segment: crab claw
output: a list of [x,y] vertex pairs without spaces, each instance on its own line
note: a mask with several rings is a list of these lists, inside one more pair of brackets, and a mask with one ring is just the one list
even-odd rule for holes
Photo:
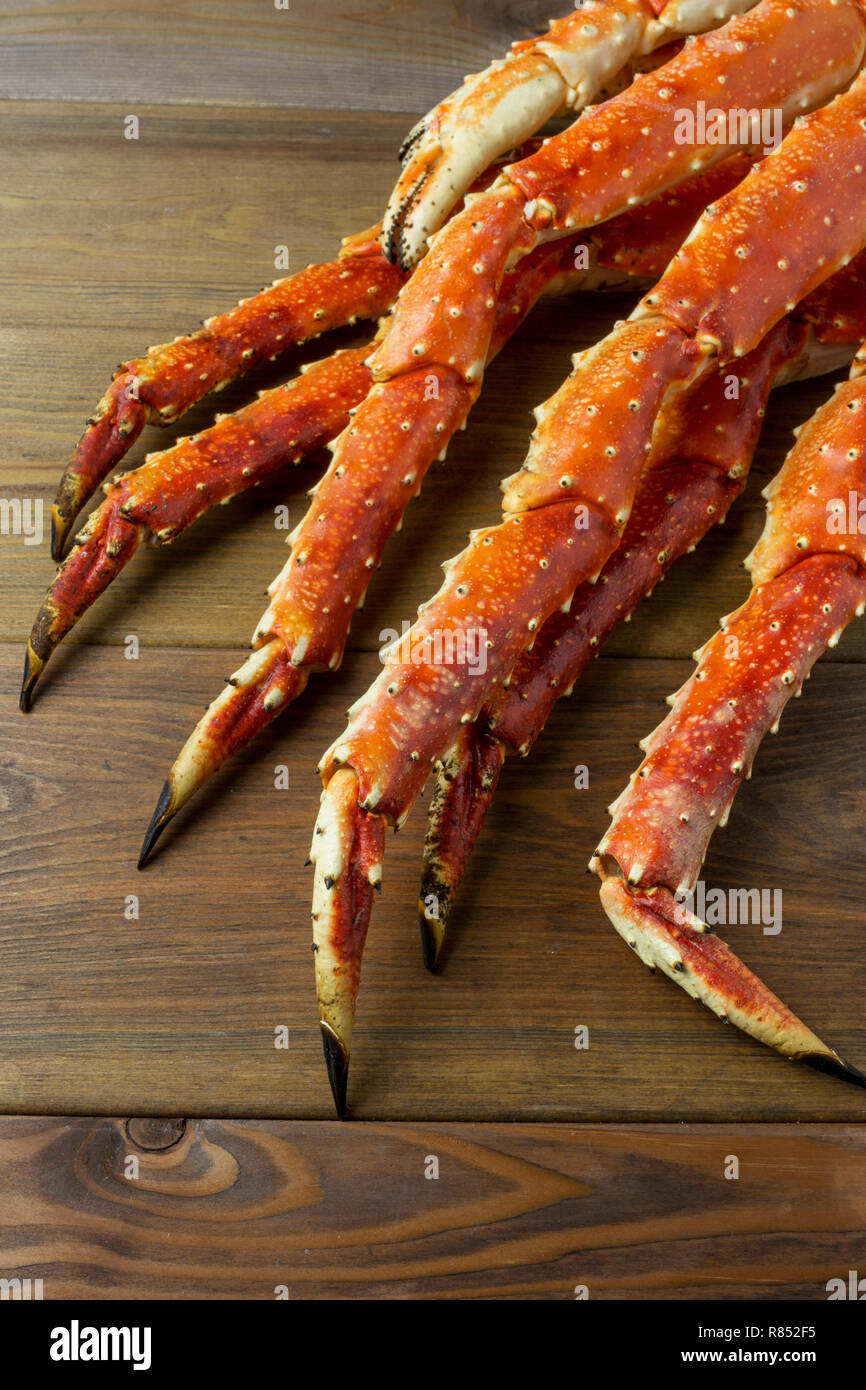
[[[539,55],[526,54],[523,58],[500,61],[472,78],[414,127],[400,150],[404,168],[391,196],[383,222],[382,247],[389,261],[407,272],[422,255],[428,238],[439,229],[463,194],[497,157],[528,138],[564,105],[569,89],[551,62]],[[515,87],[523,94],[515,99]]]
[[717,0],[715,6],[668,4],[663,0],[593,0],[587,11],[582,1],[569,15],[551,22],[548,31],[538,38],[515,43],[507,57],[466,78],[462,86],[435,107],[411,129],[399,152],[403,167],[383,220],[381,244],[387,259],[407,272],[424,252],[427,243],[466,193],[475,190],[477,180],[499,160],[538,132],[550,118],[567,111],[578,113],[591,102],[601,102],[629,84],[638,70],[653,67],[672,54],[681,39],[692,31],[713,28],[735,13],[751,8],[756,0]]
[[381,887],[385,820],[362,809],[358,802],[358,782],[355,773],[347,767],[334,773],[323,792],[310,854],[315,870],[312,917],[317,997],[325,1058],[335,1106],[341,1119],[345,1117],[350,1050],[362,955],[371,913],[373,892]]
[[140,544],[146,528],[124,518],[120,511],[122,498],[119,492],[115,498],[110,498],[92,514],[79,536],[77,544],[50,587],[37,617],[27,645],[24,674],[19,701],[22,712],[30,709],[34,687],[52,652],[78,619],[125,566]]
[[620,877],[607,878],[601,888],[602,905],[617,932],[652,971],[657,968],[724,1021],[730,1021],[746,1033],[788,1057],[857,1085],[866,1086],[866,1075],[837,1055],[772,993],[713,932],[665,887],[645,891],[629,889]]
[[453,900],[497,785],[506,750],[500,740],[480,731],[476,722],[463,726],[455,744],[437,765],[424,849],[422,879],[419,897],[419,921],[425,965],[432,972],[437,968]]
[[[542,37],[515,43],[507,57],[466,78],[462,86],[434,108],[409,133],[399,153],[404,166],[383,220],[382,247],[389,261],[408,271],[422,255],[426,244],[476,179],[497,159],[533,136],[551,117],[566,110],[578,111],[630,77],[633,59],[677,36],[666,24],[655,22],[651,6],[628,4],[592,5],[591,24],[582,6],[552,24]],[[720,6],[720,18],[737,5],[729,0]]]
[[253,654],[229,679],[223,691],[211,704],[181,750],[164,785],[143,841],[138,862],[139,869],[143,868],[162,833],[179,810],[223,763],[257,734],[291,701],[297,697],[305,687],[310,672],[293,666],[283,640],[274,639]]

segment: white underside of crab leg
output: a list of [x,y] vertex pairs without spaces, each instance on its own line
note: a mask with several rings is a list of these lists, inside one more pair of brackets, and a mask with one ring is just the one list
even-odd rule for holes
[[656,14],[646,0],[589,0],[567,17],[552,22],[547,36],[515,46],[509,56],[466,78],[461,88],[427,114],[406,139],[404,170],[392,194],[383,224],[383,247],[405,270],[415,263],[455,205],[480,174],[500,156],[529,138],[557,113],[581,110],[633,76],[631,64],[678,37],[705,32],[754,7],[756,0],[676,0]]

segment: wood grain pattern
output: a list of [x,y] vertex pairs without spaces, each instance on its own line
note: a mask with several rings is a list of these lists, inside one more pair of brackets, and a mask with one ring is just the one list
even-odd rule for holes
[[[0,1275],[44,1279],[44,1298],[272,1300],[277,1292],[292,1299],[573,1299],[579,1286],[598,1299],[827,1299],[826,1282],[861,1265],[866,1220],[864,1131],[817,1126],[607,1128],[503,1125],[342,1125],[315,1123],[200,1121],[141,1135],[119,1120],[6,1118],[0,1122]],[[725,1180],[732,1155],[739,1160],[739,1178]],[[433,1157],[438,1161],[438,1179],[425,1179]]]
[[147,0],[127,9],[108,0],[90,0],[85,7],[73,0],[20,0],[0,13],[0,97],[32,100],[225,105],[284,108],[313,107],[360,111],[385,110],[421,113],[461,83],[464,75],[503,55],[513,40],[535,36],[547,27],[551,6],[544,0],[497,0],[401,0],[400,5],[376,0],[266,0]]

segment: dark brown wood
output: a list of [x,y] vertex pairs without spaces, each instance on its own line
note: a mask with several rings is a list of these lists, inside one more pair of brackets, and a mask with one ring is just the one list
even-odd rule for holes
[[0,1274],[43,1279],[44,1298],[204,1299],[575,1299],[774,1299],[825,1300],[828,1281],[861,1267],[866,1216],[864,1131],[822,1126],[579,1128],[495,1125],[345,1125],[317,1123],[194,1121],[171,1148],[155,1151],[135,1145],[119,1120],[6,1118],[0,1122]]
[[458,0],[403,0],[398,4],[353,0],[242,0],[143,0],[132,9],[104,0],[76,6],[65,0],[28,0],[0,14],[0,98],[63,102],[120,101],[131,111],[142,103],[324,108],[365,112],[376,110],[422,113],[461,83],[464,76],[504,54],[511,42],[546,30],[551,7],[547,0]]
[[125,1134],[134,1149],[150,1152],[162,1152],[180,1143],[186,1133],[187,1121],[183,1119],[164,1119],[156,1117],[132,1117],[125,1124]]
[[[0,940],[0,1109],[8,1111],[329,1116],[330,1103],[315,1018],[309,924],[310,871],[304,867],[320,789],[314,766],[353,694],[365,688],[378,664],[373,654],[352,653],[336,678],[317,680],[290,714],[216,779],[175,822],[151,868],[136,874],[134,857],[165,772],[184,734],[227,672],[225,652],[153,649],[143,646],[138,661],[125,660],[122,647],[81,646],[62,652],[32,715],[20,716],[13,702],[21,652],[0,647],[0,736],[5,753],[2,933]],[[451,1119],[866,1119],[866,1093],[790,1064],[720,1024],[662,978],[651,978],[609,928],[585,865],[607,818],[604,811],[635,763],[634,741],[661,713],[663,696],[688,673],[687,663],[601,658],[556,712],[532,759],[509,764],[469,872],[444,971],[434,979],[423,968],[415,920],[424,804],[387,848],[385,883],[367,950],[353,1060],[352,1105],[359,1118]],[[866,870],[862,833],[863,674],[857,664],[818,668],[803,700],[794,703],[713,845],[704,875],[708,885],[781,888],[784,929],[773,937],[745,924],[726,931],[733,945],[785,1000],[856,1063],[866,1061],[862,893]],[[573,768],[589,767],[590,789],[575,791]],[[289,791],[274,789],[275,767],[289,768]],[[575,1049],[574,1028],[590,1028],[589,1050]],[[289,1051],[275,1048],[275,1028],[289,1027]],[[138,896],[138,920],[125,918],[126,898]]]

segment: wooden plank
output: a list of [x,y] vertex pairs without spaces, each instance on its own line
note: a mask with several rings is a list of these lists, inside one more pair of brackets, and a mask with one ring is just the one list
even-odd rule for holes
[[[861,1266],[866,1219],[866,1138],[863,1131],[826,1126],[578,1127],[491,1125],[350,1125],[212,1120],[134,1128],[121,1120],[9,1118],[0,1121],[0,1268],[4,1277],[41,1278],[45,1299],[413,1299],[574,1299],[579,1288],[595,1299],[827,1299],[827,1282]],[[727,1180],[734,1157],[740,1176]]]
[[[310,871],[303,868],[320,791],[314,764],[343,721],[343,709],[375,673],[376,656],[354,652],[334,680],[318,682],[280,724],[224,771],[172,827],[152,868],[139,876],[133,861],[162,779],[194,717],[227,672],[225,652],[151,651],[129,662],[118,648],[79,647],[60,656],[42,701],[28,718],[12,709],[20,653],[0,648],[4,821],[0,957],[0,1111],[328,1117],[331,1108],[316,1024],[309,942]],[[531,760],[509,764],[469,873],[444,972],[434,979],[423,971],[415,921],[423,803],[388,849],[385,883],[367,950],[354,1049],[351,1099],[355,1115],[369,1119],[660,1120],[866,1120],[866,1093],[785,1062],[704,1013],[670,983],[643,970],[607,925],[584,866],[607,820],[605,809],[636,763],[634,740],[658,721],[664,696],[687,674],[686,663],[602,659],[586,674],[576,699],[562,703]],[[854,1062],[866,1062],[862,890],[866,876],[860,748],[866,733],[859,666],[820,667],[761,755],[756,777],[741,791],[728,828],[715,837],[703,878],[710,886],[782,889],[784,929],[776,936],[746,924],[725,931],[732,944],[785,1000]],[[575,791],[573,767],[588,765],[590,789]],[[290,790],[274,790],[274,768],[289,767]],[[275,1049],[275,1028],[289,1027],[289,1051]],[[589,1027],[589,1050],[574,1047],[577,1026]],[[124,918],[126,898],[139,897],[139,919]]]
[[[1,236],[5,331],[27,329],[14,342],[62,391],[70,370],[100,369],[89,381],[88,396],[100,394],[115,362],[184,331],[275,278],[275,247],[288,247],[290,272],[336,254],[342,236],[362,230],[380,217],[398,169],[396,151],[406,129],[406,116],[371,115],[363,120],[349,112],[142,107],[138,139],[124,138],[125,105],[81,104],[71,110],[55,103],[0,103],[0,177],[7,216]],[[28,344],[32,329],[76,331],[54,356],[51,337]],[[90,400],[76,405],[76,426],[90,408]]]
[[545,0],[524,0],[519,9],[472,0],[461,0],[455,24],[455,6],[447,0],[402,0],[401,5],[373,6],[366,0],[234,0],[142,0],[133,8],[119,7],[110,0],[90,0],[85,8],[74,0],[30,0],[0,13],[0,97],[33,100],[122,102],[131,110],[137,103],[206,104],[285,108],[306,107],[414,112],[419,116],[462,82],[464,75],[504,55],[511,41],[532,36],[547,28],[550,7]]

